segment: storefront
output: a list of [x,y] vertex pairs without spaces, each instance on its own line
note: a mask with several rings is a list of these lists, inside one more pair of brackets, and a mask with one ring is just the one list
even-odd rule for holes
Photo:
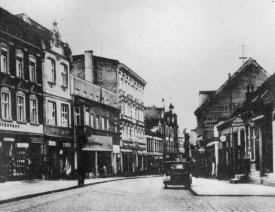
[[45,172],[45,174],[49,179],[68,178],[72,177],[74,153],[73,148],[73,138],[71,137],[72,131],[71,129],[60,128],[54,127],[44,127],[45,136],[44,139],[45,151],[44,153],[46,156],[44,160],[47,165],[47,169]]
[[109,175],[113,173],[112,161],[113,159],[113,141],[111,136],[105,136],[93,135],[91,136],[86,138],[83,149],[83,157],[85,170],[87,177],[89,177],[101,175]]

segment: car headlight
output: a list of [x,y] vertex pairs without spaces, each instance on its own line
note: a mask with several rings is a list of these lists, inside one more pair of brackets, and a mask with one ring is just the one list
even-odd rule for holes
[[170,180],[170,175],[165,175],[164,173],[164,180]]

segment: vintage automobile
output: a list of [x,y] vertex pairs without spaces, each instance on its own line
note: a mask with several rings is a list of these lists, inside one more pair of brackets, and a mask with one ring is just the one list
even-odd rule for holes
[[192,183],[191,166],[192,165],[188,162],[168,161],[170,162],[166,162],[164,166],[164,179],[163,177],[164,188],[167,188],[168,185],[183,185],[187,188],[190,188]]

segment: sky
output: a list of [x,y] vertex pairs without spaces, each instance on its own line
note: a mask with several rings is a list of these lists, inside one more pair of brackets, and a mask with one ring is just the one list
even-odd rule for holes
[[228,77],[228,73],[233,74],[242,65],[242,61],[238,58],[242,56],[242,45],[245,45],[244,52],[245,56],[254,58],[265,70],[271,74],[275,73],[275,3],[270,0],[232,0],[228,1],[212,0],[96,0],[0,0],[0,6],[13,14],[25,13],[30,17],[51,30],[53,21],[57,21],[62,40],[68,42],[74,54],[83,54],[85,50],[93,50],[95,55],[116,59],[125,64],[147,81],[145,92],[145,106],[162,106],[162,99],[165,99],[166,109],[172,101],[178,116],[179,129],[187,128],[188,131],[196,127],[196,119],[194,112],[199,105],[199,90],[217,90]]

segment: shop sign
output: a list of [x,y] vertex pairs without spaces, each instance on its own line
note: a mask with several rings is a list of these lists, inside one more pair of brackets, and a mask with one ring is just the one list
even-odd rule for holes
[[17,143],[17,147],[20,148],[29,148],[29,144],[27,143]]
[[56,141],[49,140],[48,143],[49,146],[56,146]]
[[64,144],[63,142],[63,147],[67,147],[70,148],[71,147],[71,143],[65,142]]
[[4,141],[13,142],[16,140],[13,138],[4,138]]
[[54,127],[44,127],[44,130],[45,134],[53,136],[70,136],[71,134],[71,129],[62,128]]
[[90,137],[86,139],[88,140],[87,142],[83,149],[83,150],[98,151],[113,151],[112,137],[106,136],[97,136],[93,135]]

